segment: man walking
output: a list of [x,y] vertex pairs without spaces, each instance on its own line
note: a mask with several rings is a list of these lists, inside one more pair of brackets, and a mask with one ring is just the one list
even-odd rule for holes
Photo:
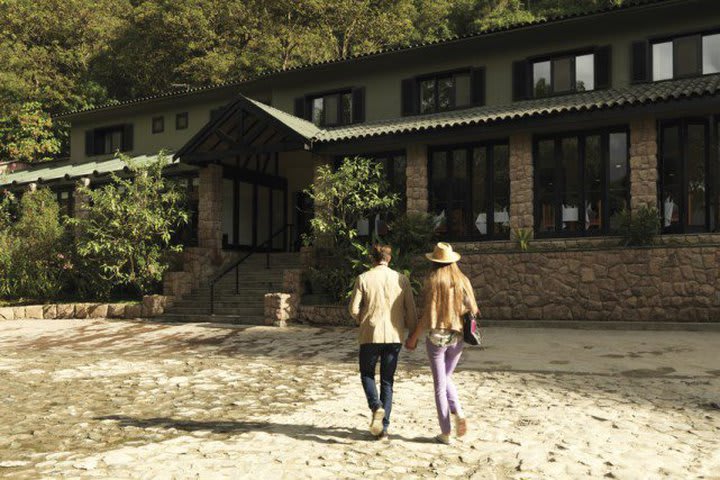
[[[374,267],[357,277],[349,308],[351,315],[359,325],[359,363],[362,383],[372,415],[370,431],[378,440],[386,437],[392,405],[393,383],[399,354],[406,330],[413,330],[417,321],[416,308],[410,283],[407,277],[393,270],[388,266],[391,259],[391,247],[384,245],[374,245],[370,254]],[[379,358],[380,364],[381,387],[379,400],[375,381],[375,370]]]

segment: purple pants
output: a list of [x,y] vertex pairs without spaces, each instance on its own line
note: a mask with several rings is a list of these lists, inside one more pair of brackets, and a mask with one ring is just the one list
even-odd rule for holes
[[449,434],[451,430],[450,414],[453,413],[462,417],[463,415],[456,388],[451,377],[460,359],[463,349],[463,343],[462,339],[458,340],[456,344],[443,347],[434,346],[427,338],[426,343],[427,351],[433,376],[436,405],[439,423],[443,434]]

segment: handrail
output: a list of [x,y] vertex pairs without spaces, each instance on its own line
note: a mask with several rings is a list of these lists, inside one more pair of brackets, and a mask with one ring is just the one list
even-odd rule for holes
[[226,275],[234,269],[236,278],[235,293],[239,294],[239,266],[246,260],[254,254],[259,252],[263,248],[265,248],[266,254],[266,269],[270,269],[270,253],[272,249],[272,241],[279,235],[289,231],[287,246],[288,250],[292,252],[292,224],[286,224],[275,232],[263,243],[252,248],[247,254],[231,265],[227,267],[218,274],[215,275],[210,281],[210,314],[214,316],[214,298],[215,284],[221,280]]

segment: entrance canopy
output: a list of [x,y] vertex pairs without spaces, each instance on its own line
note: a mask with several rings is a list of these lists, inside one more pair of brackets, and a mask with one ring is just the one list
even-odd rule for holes
[[301,150],[305,151],[310,150],[312,139],[318,135],[321,130],[312,123],[279,110],[241,95],[234,102],[226,107],[174,155],[185,163],[195,163],[199,164],[241,157],[250,158],[251,156]]

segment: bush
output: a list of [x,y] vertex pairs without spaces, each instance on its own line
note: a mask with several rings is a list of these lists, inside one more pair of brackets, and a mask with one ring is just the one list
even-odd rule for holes
[[627,246],[639,246],[650,245],[654,242],[654,238],[660,231],[660,217],[658,209],[654,207],[643,206],[632,212],[627,209],[623,209],[620,213],[620,233],[623,238],[623,244]]
[[[42,300],[54,299],[68,292],[71,287],[71,276],[72,264],[69,253],[69,238],[65,229],[60,220],[59,208],[53,193],[47,188],[25,193],[19,203],[18,220],[11,225],[6,214],[2,213],[4,226],[0,233],[0,296],[11,298],[28,298]],[[0,209],[6,211],[7,204]]]
[[184,192],[176,182],[163,176],[163,169],[168,163],[167,157],[161,153],[157,161],[149,164],[139,164],[126,157],[121,157],[128,164],[131,174],[127,179],[113,174],[111,183],[95,190],[85,187],[79,189],[77,194],[87,196],[91,202],[84,215],[68,220],[76,229],[76,249],[79,266],[78,271],[78,285],[83,295],[97,298],[105,298],[113,294],[121,293],[138,296],[155,291],[159,286],[164,272],[168,269],[172,253],[180,251],[182,246],[171,245],[172,234],[188,221],[189,215],[185,206]]

